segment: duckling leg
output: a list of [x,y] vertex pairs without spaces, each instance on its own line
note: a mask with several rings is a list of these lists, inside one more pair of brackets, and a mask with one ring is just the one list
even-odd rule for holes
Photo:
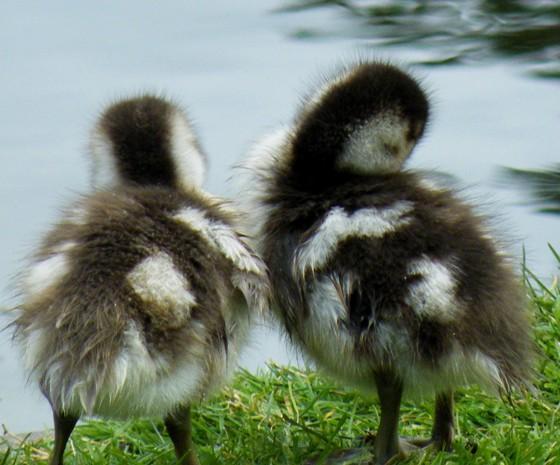
[[438,450],[452,451],[452,443],[454,434],[453,401],[453,392],[441,394],[436,395],[435,415],[432,433],[432,440]]
[[53,413],[55,437],[55,441],[51,459],[50,465],[63,465],[63,456],[66,445],[69,438],[79,418],[73,416],[60,413],[53,409]]
[[401,401],[403,389],[402,381],[392,372],[386,371],[375,373],[375,380],[378,394],[381,406],[381,415],[380,424],[376,436],[374,446],[376,458],[376,465],[384,465],[393,457],[401,452],[399,443],[398,428]]
[[430,439],[411,439],[407,438],[403,440],[412,445],[421,448],[433,445],[438,450],[451,451],[454,432],[453,405],[453,392],[439,394],[437,393],[435,407],[434,422],[432,430],[432,434]]
[[198,461],[192,440],[191,415],[190,406],[183,406],[165,418],[164,422],[169,435],[174,445],[176,455],[181,465],[200,465]]

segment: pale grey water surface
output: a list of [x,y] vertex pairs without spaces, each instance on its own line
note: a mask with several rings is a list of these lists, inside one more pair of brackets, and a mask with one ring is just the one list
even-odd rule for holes
[[[211,162],[207,189],[215,194],[232,195],[227,181],[235,164],[255,139],[291,117],[301,95],[318,76],[342,60],[373,53],[356,40],[299,41],[289,38],[292,30],[336,24],[337,18],[329,9],[290,14],[270,13],[280,3],[275,0],[189,2],[99,1],[35,1],[5,1],[0,9],[0,34],[2,69],[0,76],[0,133],[1,149],[0,190],[0,260],[1,306],[14,304],[8,281],[23,265],[23,259],[57,215],[57,208],[76,193],[88,190],[88,165],[85,150],[88,131],[102,106],[112,99],[145,90],[162,92],[188,107]],[[452,174],[469,186],[472,197],[490,201],[490,209],[504,217],[508,235],[518,240],[513,249],[518,254],[526,246],[529,266],[548,283],[557,269],[546,244],[559,245],[560,220],[532,213],[528,208],[518,206],[519,197],[495,187],[495,166],[537,167],[558,161],[557,143],[560,108],[559,82],[529,79],[518,65],[498,61],[488,65],[415,69],[432,93],[434,115],[428,135],[412,156],[411,167],[436,168]],[[20,361],[10,344],[8,332],[0,333],[0,422],[13,432],[36,430],[51,424],[49,407],[33,385],[26,387]],[[259,329],[243,359],[244,366],[254,370],[270,358],[283,363],[297,363],[273,329]],[[405,63],[423,53],[406,47],[376,50],[377,56]]]

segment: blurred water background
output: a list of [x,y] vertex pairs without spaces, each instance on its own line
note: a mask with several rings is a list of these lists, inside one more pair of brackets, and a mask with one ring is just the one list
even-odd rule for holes
[[[0,6],[0,89],[0,222],[0,305],[7,308],[15,302],[8,283],[40,236],[57,215],[57,209],[76,193],[88,190],[88,162],[85,149],[89,129],[103,106],[112,99],[144,91],[162,92],[186,106],[194,120],[211,165],[206,189],[218,195],[233,195],[231,166],[238,162],[255,139],[291,118],[302,94],[337,63],[360,56],[387,59],[412,66],[432,94],[433,118],[427,135],[412,156],[410,167],[446,171],[467,187],[471,198],[484,200],[489,211],[502,217],[506,235],[515,240],[512,250],[520,256],[524,245],[529,268],[548,283],[558,270],[546,244],[559,245],[560,219],[534,213],[522,193],[496,182],[496,166],[538,168],[558,161],[558,133],[560,118],[560,4],[556,1],[325,1],[249,0],[198,2],[171,0],[160,3],[134,0],[83,2],[64,0],[15,2],[9,0]],[[10,344],[8,332],[0,333],[0,422],[13,432],[37,430],[51,425],[49,406],[33,386],[26,387],[19,359]],[[288,351],[274,329],[260,327],[241,363],[253,371],[270,359],[295,364],[299,359]]]

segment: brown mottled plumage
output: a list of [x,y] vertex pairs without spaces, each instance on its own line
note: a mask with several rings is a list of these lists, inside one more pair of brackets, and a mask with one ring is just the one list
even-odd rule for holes
[[[393,65],[365,61],[342,71],[305,101],[293,125],[270,137],[254,149],[246,165],[254,174],[248,193],[261,255],[271,271],[276,313],[290,337],[319,367],[346,383],[377,391],[381,401],[381,420],[375,445],[377,465],[412,447],[434,443],[441,448],[451,448],[453,433],[453,389],[462,384],[476,382],[492,389],[505,390],[528,383],[533,348],[522,286],[512,263],[488,229],[485,218],[478,215],[451,190],[433,185],[422,173],[402,169],[405,162],[422,134],[429,115],[428,101],[418,82]],[[436,396],[436,412],[432,439],[408,442],[399,439],[397,433],[401,396],[405,391],[431,393]]]
[[184,114],[174,105],[157,97],[145,96],[116,103],[103,114],[92,137],[92,155],[95,159],[94,184],[100,188],[81,198],[65,210],[59,223],[48,233],[33,258],[22,284],[23,298],[15,325],[15,337],[22,349],[28,370],[52,405],[55,423],[55,446],[51,464],[62,465],[64,446],[78,418],[83,415],[123,418],[139,416],[162,416],[182,464],[197,464],[190,432],[190,405],[217,389],[232,371],[255,310],[266,302],[267,280],[265,268],[236,231],[236,216],[222,201],[210,197],[201,190],[205,160]]

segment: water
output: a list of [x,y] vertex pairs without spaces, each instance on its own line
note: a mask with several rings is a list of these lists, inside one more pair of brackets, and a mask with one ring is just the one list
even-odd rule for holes
[[555,0],[464,0],[460,2],[433,0],[394,0],[388,1],[356,0],[286,0],[280,11],[310,11],[327,8],[336,11],[338,20],[330,24],[310,25],[292,28],[292,35],[301,39],[311,39],[335,37],[350,37],[368,41],[370,45],[380,46],[403,45],[409,48],[421,49],[427,54],[416,62],[434,66],[463,63],[494,62],[498,59],[519,60],[532,65],[529,70],[534,76],[555,79],[560,78],[560,5]]
[[[56,216],[57,208],[76,193],[88,189],[87,160],[84,149],[89,129],[100,109],[113,98],[145,90],[163,92],[187,106],[212,163],[206,188],[215,194],[230,195],[230,169],[255,139],[291,117],[302,93],[324,72],[343,59],[373,55],[402,62],[420,62],[433,52],[409,47],[372,48],[370,41],[343,36],[328,36],[318,40],[299,40],[294,32],[303,29],[334,30],[340,23],[339,13],[330,8],[282,14],[270,12],[281,4],[277,0],[193,2],[170,1],[159,4],[127,1],[117,2],[32,2],[3,4],[0,24],[3,70],[0,76],[0,138],[2,145],[0,180],[0,282],[8,289],[9,277],[22,267],[22,260]],[[529,208],[518,206],[519,194],[497,188],[493,178],[497,164],[531,168],[555,162],[556,135],[560,114],[558,81],[529,78],[524,67],[510,61],[498,59],[477,65],[414,68],[432,92],[434,118],[426,138],[413,156],[411,166],[438,169],[451,173],[470,186],[472,196],[494,202],[493,210],[506,218],[509,236],[525,244],[530,267],[548,282],[557,270],[546,243],[559,244],[560,220],[532,213]],[[13,432],[36,430],[51,424],[49,406],[34,387],[26,387],[18,359],[5,332],[0,335],[0,420]],[[260,329],[242,363],[251,370],[262,366],[268,358],[291,364],[297,362],[273,330]],[[9,290],[1,293],[2,306],[14,303]]]

